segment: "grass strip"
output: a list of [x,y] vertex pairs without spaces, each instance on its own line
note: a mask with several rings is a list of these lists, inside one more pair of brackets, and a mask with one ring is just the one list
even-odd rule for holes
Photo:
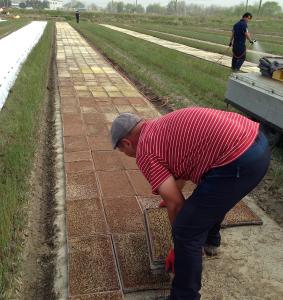
[[35,150],[37,146],[37,136],[40,120],[40,112],[45,95],[48,72],[48,67],[50,58],[52,42],[53,24],[49,22],[39,42],[32,51],[25,62],[5,105],[0,113],[0,168],[1,172],[0,185],[0,295],[0,299],[5,299],[5,293],[9,286],[10,275],[17,269],[17,259],[21,246],[21,232],[26,220],[25,212],[24,208],[28,201],[29,183],[30,172],[32,168]]
[[[151,26],[142,24],[137,25],[117,24],[115,25],[121,27],[131,30],[136,31],[147,34],[160,38],[179,43],[200,49],[213,52],[224,54],[227,50],[220,46],[206,44],[199,42],[186,39],[184,38],[189,38],[216,43],[229,46],[228,45],[230,38],[231,32],[224,33],[208,32],[203,32],[203,28],[197,28],[189,29],[185,27],[181,28],[177,28],[172,26],[168,26],[156,25]],[[283,55],[283,43],[282,39],[277,39],[273,41],[266,40],[266,38],[260,38],[259,42],[263,50],[272,54],[279,55]],[[260,55],[250,54],[248,53],[247,59],[251,61],[257,60],[260,58]],[[251,46],[247,43],[247,47],[248,49],[250,46],[250,50],[255,50],[255,47]],[[227,55],[232,55],[232,51],[228,51]],[[173,34],[177,36],[171,36],[167,34]],[[151,30],[159,31],[160,32],[155,32]]]
[[[187,36],[181,37],[183,36],[172,36],[171,33],[160,32],[156,32],[151,30],[144,29],[140,27],[136,27],[118,24],[116,24],[116,26],[134,31],[152,36],[173,42],[181,44],[198,49],[215,53],[223,54],[223,55],[232,57],[232,49],[228,47],[228,44],[225,49],[225,47],[214,45],[206,44],[202,42],[196,41],[194,41],[187,39]],[[254,53],[250,54],[251,53],[247,52],[247,61],[250,61],[256,63],[258,62],[261,56]]]
[[185,54],[126,35],[101,26],[85,22],[81,22],[80,24],[70,23],[77,29],[85,35],[90,41],[110,58],[122,67],[130,76],[144,85],[151,88],[156,94],[162,97],[169,97],[170,103],[176,107],[184,107],[189,105],[192,101],[196,104],[218,108],[224,108],[225,106],[223,99],[226,88],[227,80],[230,73],[229,69]]
[[30,22],[26,20],[9,20],[5,22],[0,22],[0,38],[2,38],[7,35],[28,24]]

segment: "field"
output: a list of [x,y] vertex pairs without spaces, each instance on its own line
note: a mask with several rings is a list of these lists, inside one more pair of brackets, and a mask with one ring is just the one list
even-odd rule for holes
[[[11,290],[12,276],[22,267],[20,262],[24,229],[27,224],[27,208],[32,190],[30,183],[31,173],[34,167],[35,155],[38,145],[40,126],[43,118],[42,111],[47,93],[46,89],[51,55],[55,49],[52,44],[54,21],[66,21],[85,37],[92,46],[104,55],[106,59],[128,79],[164,113],[171,110],[195,105],[222,109],[226,109],[224,98],[228,79],[231,73],[229,68],[209,62],[184,54],[111,30],[100,25],[101,23],[110,24],[212,52],[231,55],[231,50],[227,51],[231,26],[240,18],[236,16],[187,16],[189,17],[110,14],[82,12],[80,24],[75,23],[73,13],[61,11],[35,11],[21,10],[22,19],[0,23],[0,38],[23,26],[33,20],[49,20],[45,33],[26,61],[0,115],[0,168],[2,174],[0,184],[0,298],[5,299],[7,291]],[[283,140],[273,150],[273,161],[269,172],[262,184],[253,195],[260,206],[276,221],[282,226],[283,222],[282,210],[283,152]],[[251,33],[257,39],[262,51],[283,56],[283,15],[274,18],[268,17],[255,17],[249,27]],[[249,53],[247,59],[257,63],[259,56]],[[214,46],[208,42],[219,44]]]
[[23,229],[26,224],[26,209],[30,195],[30,184],[29,180],[34,160],[34,154],[37,148],[37,138],[39,125],[41,121],[40,116],[42,106],[45,96],[49,62],[51,50],[52,24],[50,23],[47,27],[44,34],[38,44],[33,50],[25,63],[7,100],[5,106],[0,113],[0,130],[1,134],[0,149],[0,167],[1,171],[0,192],[0,261],[0,298],[2,298],[10,280],[9,275],[17,270],[18,266],[17,259],[21,250]]
[[5,36],[18,29],[27,24],[28,24],[28,20],[22,19],[18,20],[9,20],[5,22],[0,22],[0,39]]

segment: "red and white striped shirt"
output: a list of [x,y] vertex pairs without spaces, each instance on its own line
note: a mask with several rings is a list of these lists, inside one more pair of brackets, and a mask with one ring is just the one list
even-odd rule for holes
[[251,146],[257,136],[259,128],[259,124],[237,113],[205,108],[194,107],[178,110],[156,119],[148,120],[143,124],[137,148],[136,162],[139,168],[151,185],[153,193],[157,193],[159,187],[170,175],[177,179],[190,180],[197,184],[200,182],[201,178],[209,169],[225,165],[235,160]]

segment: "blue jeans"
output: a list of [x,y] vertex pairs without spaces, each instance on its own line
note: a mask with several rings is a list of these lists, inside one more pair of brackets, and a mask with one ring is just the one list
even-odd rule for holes
[[243,154],[239,158],[227,165],[209,170],[203,177],[200,183],[185,203],[183,207],[176,217],[172,227],[175,256],[175,276],[173,280],[170,299],[175,300],[195,300],[200,299],[199,291],[201,287],[202,259],[202,248],[206,243],[211,245],[220,246],[220,225],[227,212],[239,201],[257,186],[266,173],[270,160],[270,151],[267,140],[262,132],[259,134],[252,146]]
[[235,70],[240,70],[240,69],[244,62],[246,58],[246,49],[244,48],[236,48],[238,49],[233,49],[232,65],[232,69]]

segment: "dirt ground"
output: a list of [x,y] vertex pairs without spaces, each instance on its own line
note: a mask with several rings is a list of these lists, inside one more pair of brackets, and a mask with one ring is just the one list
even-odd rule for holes
[[278,163],[274,158],[271,162],[269,171],[262,182],[258,186],[250,195],[256,200],[257,205],[263,209],[268,215],[282,227],[283,225],[283,186],[276,190],[270,188],[271,176],[271,168],[276,167],[274,166]]
[[282,247],[283,233],[282,228],[267,215],[263,210],[258,207],[254,199],[246,196],[246,202],[258,216],[262,218],[263,222],[263,226],[249,226],[229,228],[222,231],[222,236],[223,240],[221,250],[221,256],[217,259],[206,259],[204,264],[203,285],[202,293],[204,299],[244,299],[248,300],[267,299],[282,300],[283,290],[283,270],[282,266],[283,258]]

